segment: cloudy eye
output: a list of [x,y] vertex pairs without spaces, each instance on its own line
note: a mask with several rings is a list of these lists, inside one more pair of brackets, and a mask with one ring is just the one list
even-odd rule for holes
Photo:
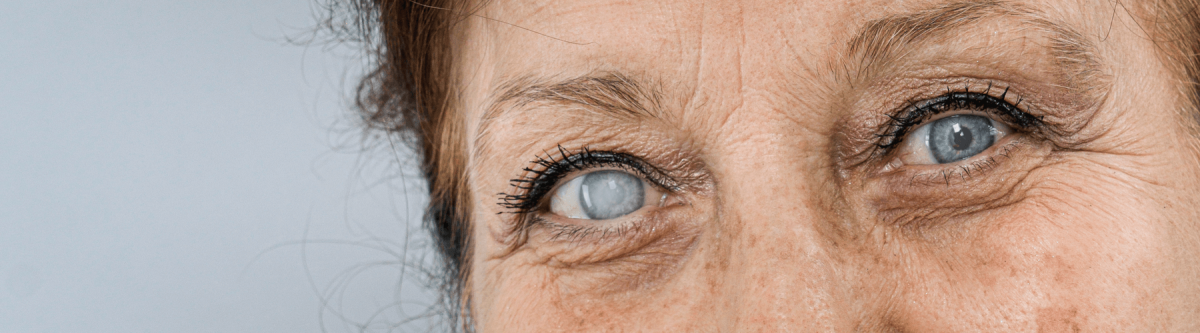
[[902,151],[904,162],[911,164],[943,164],[957,162],[979,154],[994,145],[996,141],[1011,132],[1011,128],[1004,124],[983,116],[966,114],[962,114],[943,118],[921,126],[909,134],[904,140]]
[[621,217],[632,213],[649,204],[648,199],[656,201],[660,199],[658,192],[650,185],[640,178],[625,172],[616,170],[603,170],[591,172],[575,177],[555,190],[550,205],[550,212],[573,219],[605,220]]

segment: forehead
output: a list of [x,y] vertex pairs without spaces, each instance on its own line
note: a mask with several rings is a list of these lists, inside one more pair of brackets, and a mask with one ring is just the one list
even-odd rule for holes
[[[887,0],[809,1],[776,0],[762,1],[721,0],[713,1],[628,1],[606,0],[554,1],[517,1],[486,2],[469,26],[465,46],[474,60],[490,60],[481,69],[495,72],[498,76],[575,76],[602,70],[620,69],[624,71],[682,74],[699,70],[707,64],[719,66],[761,64],[819,67],[841,55],[842,47],[865,24],[885,17],[949,5],[955,1],[891,1]],[[974,1],[964,3],[987,4],[993,7],[1028,9],[1051,20],[1077,26],[1106,21],[1114,13],[1112,4],[1093,4],[1080,1]]]
[[[1059,55],[1078,55],[1090,52],[1062,49],[1062,45],[1085,44],[1103,34],[1114,13],[1112,4],[1085,4],[1081,2],[953,1],[627,1],[585,0],[560,2],[510,1],[488,3],[464,24],[458,67],[463,88],[462,99],[469,150],[476,158],[470,163],[479,166],[493,137],[505,137],[506,144],[532,142],[546,136],[518,134],[532,127],[548,130],[582,126],[578,114],[561,108],[497,107],[525,87],[540,88],[539,83],[569,82],[601,73],[619,73],[618,82],[634,76],[648,94],[666,103],[662,117],[684,132],[701,133],[714,139],[733,114],[781,118],[793,122],[829,102],[820,100],[847,90],[875,64],[886,64],[892,58],[921,59],[932,69],[941,61],[986,66],[1007,62],[1028,66],[1056,61]],[[585,95],[623,95],[629,91],[570,86],[567,90],[588,90]],[[557,96],[561,101],[588,97]],[[542,89],[543,97],[561,93]],[[908,43],[942,46],[918,48]],[[725,130],[751,134],[734,126]],[[962,52],[976,52],[971,56],[958,56]],[[1063,44],[1062,37],[1076,38]],[[543,110],[557,114],[551,118]],[[617,131],[623,127],[607,125]]]
[[633,1],[586,0],[575,2],[529,3],[511,2],[489,6],[486,12],[500,20],[511,20],[512,25],[488,23],[485,28],[476,30],[495,42],[504,41],[492,50],[496,60],[538,58],[537,65],[527,61],[506,62],[501,70],[514,70],[526,73],[553,75],[565,70],[558,67],[603,66],[619,66],[626,71],[653,70],[659,72],[692,70],[696,68],[698,59],[755,46],[770,47],[779,52],[796,52],[781,37],[796,45],[807,45],[815,41],[808,38],[843,29],[846,21],[839,18],[849,13],[836,10],[836,6],[822,6],[820,2],[789,2],[785,1],[743,4],[739,2]]

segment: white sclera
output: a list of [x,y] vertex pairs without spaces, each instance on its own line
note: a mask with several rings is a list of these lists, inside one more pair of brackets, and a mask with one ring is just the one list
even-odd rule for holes
[[556,189],[551,199],[550,208],[551,212],[568,218],[577,219],[589,219],[583,209],[579,197],[580,190],[584,178],[582,175],[574,178]]

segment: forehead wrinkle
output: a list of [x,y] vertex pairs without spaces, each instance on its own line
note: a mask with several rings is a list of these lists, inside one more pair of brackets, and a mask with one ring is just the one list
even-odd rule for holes
[[1069,82],[1079,87],[1091,87],[1101,73],[1100,64],[1096,57],[1095,43],[1073,28],[1061,22],[1046,18],[1044,13],[1017,3],[994,1],[959,1],[945,2],[936,7],[907,13],[894,15],[868,22],[848,43],[845,51],[847,64],[840,66],[848,71],[847,77],[859,82],[868,80],[909,52],[914,45],[933,40],[939,40],[954,37],[960,29],[988,18],[1011,17],[1049,34],[1049,50]]
[[560,81],[549,82],[529,77],[522,77],[504,82],[496,91],[491,103],[486,107],[475,137],[475,159],[479,159],[483,151],[488,151],[492,137],[492,129],[496,120],[502,117],[523,116],[535,116],[539,106],[552,106],[556,105],[573,106],[554,110],[555,112],[584,113],[590,116],[611,118],[615,120],[635,120],[649,118],[659,119],[663,118],[661,106],[661,89],[655,85],[650,85],[618,72],[605,72],[576,77]]

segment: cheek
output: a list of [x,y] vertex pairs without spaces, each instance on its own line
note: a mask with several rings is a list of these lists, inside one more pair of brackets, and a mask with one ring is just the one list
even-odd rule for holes
[[[678,263],[687,256],[697,232],[678,231],[693,236],[657,241],[625,256],[600,263],[583,263],[567,260],[591,253],[579,250],[587,245],[563,246],[528,246],[505,252],[504,245],[485,238],[475,248],[476,259],[472,265],[471,302],[475,324],[489,332],[541,332],[552,331],[575,332],[593,331],[602,332],[640,330],[649,331],[694,331],[680,328],[696,325],[689,316],[709,303],[693,301],[712,299],[711,295],[699,291],[693,278],[706,275],[704,266],[697,262]],[[668,276],[684,276],[683,281],[663,281]],[[637,281],[652,280],[643,286]],[[536,232],[532,232],[530,239],[537,239]],[[660,270],[669,266],[669,272]]]
[[[1027,193],[1025,199],[944,236],[951,238],[913,245],[916,254],[897,275],[903,299],[896,301],[904,326],[917,331],[936,330],[1051,330],[1133,328],[1167,320],[1158,316],[1170,310],[1167,300],[1171,266],[1169,262],[1171,241],[1168,217],[1160,214],[1156,203],[1146,199],[1156,197],[1125,180],[1106,178],[1073,179],[1071,174],[1061,174],[1059,178],[1039,177],[1041,185]],[[995,322],[997,309],[1003,309],[1006,323]]]
[[[472,302],[476,327],[485,328],[487,332],[611,332],[640,331],[653,332],[696,331],[694,314],[702,310],[708,303],[697,304],[696,300],[711,300],[713,295],[699,295],[692,284],[666,286],[652,296],[642,295],[626,295],[614,298],[595,298],[570,288],[575,282],[567,282],[552,269],[540,264],[522,265],[509,258],[505,264],[495,267],[476,284],[477,297]],[[696,272],[681,272],[681,275],[693,276]]]
[[535,268],[531,269],[523,269],[507,263],[493,267],[486,264],[482,265],[491,270],[479,271],[487,273],[477,275],[473,283],[472,298],[473,318],[477,327],[484,327],[497,332],[534,332],[536,327],[560,327],[565,324],[562,320],[570,317],[558,305],[560,301],[552,275]]

